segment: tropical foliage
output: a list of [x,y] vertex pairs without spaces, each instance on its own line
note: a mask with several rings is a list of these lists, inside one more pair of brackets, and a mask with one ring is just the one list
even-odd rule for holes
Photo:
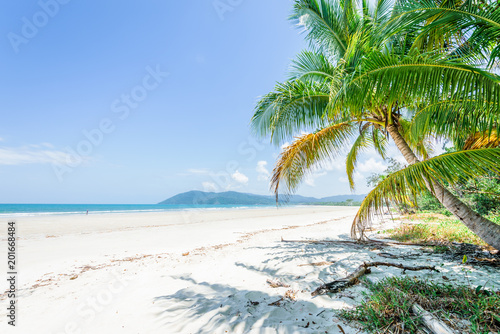
[[[294,139],[282,152],[275,167],[271,185],[277,196],[280,191],[289,194],[296,190],[303,178],[326,160],[346,154],[346,171],[353,189],[353,176],[360,153],[369,148],[375,149],[383,159],[387,158],[387,146],[391,138],[411,166],[388,177],[377,186],[364,201],[353,225],[353,235],[361,237],[373,214],[390,200],[399,203],[410,203],[419,194],[427,191],[440,196],[439,200],[466,224],[482,226],[474,231],[494,246],[500,249],[500,227],[474,213],[440,184],[452,185],[459,181],[465,182],[485,173],[500,174],[497,130],[500,118],[500,78],[490,70],[497,58],[500,16],[495,3],[471,1],[396,1],[380,0],[376,2],[340,0],[296,0],[292,20],[303,28],[311,50],[303,52],[293,61],[289,80],[276,86],[275,90],[260,99],[252,120],[254,131],[261,136],[269,136],[277,146]],[[449,139],[459,151],[432,158],[432,138]],[[301,130],[308,133],[295,137]],[[493,39],[482,38],[482,32]]]

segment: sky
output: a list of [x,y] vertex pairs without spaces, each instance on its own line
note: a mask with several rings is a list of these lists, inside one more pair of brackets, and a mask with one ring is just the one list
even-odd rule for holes
[[[298,28],[288,20],[293,4],[291,0],[271,1],[267,0],[131,1],[25,0],[4,2],[0,17],[0,94],[1,98],[0,147],[0,203],[156,203],[176,194],[190,190],[219,191],[229,190],[259,194],[269,194],[269,176],[280,150],[267,140],[255,138],[249,128],[257,98],[272,90],[276,82],[285,80],[291,59],[307,46]],[[345,173],[345,158],[339,158],[308,177],[298,191],[300,195],[321,197],[351,193]],[[367,193],[365,177],[385,169],[387,164],[372,152],[367,152],[359,162],[355,194]]]

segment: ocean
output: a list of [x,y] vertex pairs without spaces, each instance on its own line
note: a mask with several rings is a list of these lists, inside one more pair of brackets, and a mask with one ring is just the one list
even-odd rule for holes
[[272,207],[261,205],[170,205],[148,204],[0,204],[0,217],[11,217],[34,216],[48,215],[73,214],[86,214],[88,209],[88,214],[110,213],[145,212],[179,211],[190,210],[199,210],[203,209],[218,210],[237,208],[253,208]]

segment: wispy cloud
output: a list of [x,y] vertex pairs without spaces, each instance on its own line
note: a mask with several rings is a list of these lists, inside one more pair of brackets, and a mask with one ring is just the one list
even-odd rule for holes
[[266,162],[268,161],[258,161],[257,164],[256,170],[258,174],[258,177],[257,177],[259,181],[268,181],[270,176],[270,172],[269,171],[266,167],[268,163]]
[[304,179],[304,183],[309,186],[314,187],[316,186],[315,181],[320,177],[327,175],[327,172],[325,171],[321,172],[316,172],[309,175]]
[[[354,171],[353,178],[356,183],[357,182],[364,180],[365,178],[362,174],[356,171],[355,173]],[[348,183],[349,181],[347,176],[343,177],[339,177],[339,181],[342,183]]]
[[282,146],[281,144],[281,149],[283,150],[289,146],[290,146],[290,143],[289,142],[285,142]]
[[321,169],[323,169],[327,171],[331,171],[338,170],[336,171],[344,170],[345,168],[345,162],[344,162],[340,160],[329,160],[331,161],[326,161],[322,163],[321,164]]
[[187,174],[203,175],[207,175],[211,172],[207,169],[188,169],[187,172]]
[[359,172],[364,173],[380,173],[386,170],[388,166],[382,161],[374,159],[376,158],[371,158],[359,164],[358,163],[357,169]]
[[208,192],[214,192],[218,190],[218,189],[215,183],[211,182],[204,182],[202,183],[203,191]]
[[69,161],[72,161],[72,157],[69,153],[62,151],[53,149],[52,145],[48,143],[41,143],[43,144],[32,145],[14,148],[15,147],[0,147],[0,165],[11,165],[34,164],[47,164],[56,163],[65,164]]

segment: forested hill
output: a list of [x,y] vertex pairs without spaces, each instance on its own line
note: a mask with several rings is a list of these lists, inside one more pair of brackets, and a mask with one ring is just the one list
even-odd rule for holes
[[[191,191],[179,194],[157,204],[166,205],[275,205],[275,196],[268,196],[251,194],[229,191],[220,193],[196,191]],[[305,197],[297,195],[292,195],[287,203],[294,204],[331,203],[342,202],[350,199],[354,201],[361,201],[367,195],[340,195],[321,198]]]

